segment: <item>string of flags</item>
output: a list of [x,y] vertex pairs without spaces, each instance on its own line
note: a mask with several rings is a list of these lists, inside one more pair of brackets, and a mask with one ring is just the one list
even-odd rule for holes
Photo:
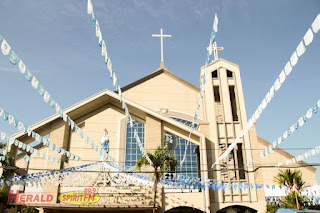
[[189,145],[191,136],[196,127],[197,127],[196,122],[196,121],[198,117],[198,111],[199,113],[201,99],[203,98],[204,86],[206,82],[206,77],[207,67],[210,62],[210,56],[212,55],[213,43],[215,42],[216,34],[218,31],[218,19],[217,14],[215,14],[214,23],[213,21],[213,26],[209,43],[209,48],[207,52],[207,56],[206,60],[205,69],[202,75],[202,80],[200,83],[200,91],[199,96],[197,100],[197,104],[191,127],[192,128],[189,134],[187,144],[184,153],[183,158],[180,162],[180,165],[184,165],[182,164],[184,163],[186,158],[187,148]]
[[302,154],[287,160],[286,162],[282,162],[277,164],[276,167],[279,167],[285,163],[286,165],[290,165],[296,163],[297,163],[315,155],[320,154],[320,146],[318,146]]
[[123,99],[121,88],[118,81],[116,74],[113,67],[111,59],[108,54],[106,43],[102,36],[101,29],[99,23],[99,22],[94,11],[93,5],[91,0],[88,0],[87,11],[88,14],[91,15],[93,24],[95,31],[96,37],[98,37],[98,41],[99,45],[101,48],[101,55],[105,57],[105,63],[110,74],[110,76],[113,81],[113,87],[114,85],[117,92],[118,90],[118,94],[120,98],[120,102],[122,103],[122,107],[129,122],[131,128],[134,128],[134,136],[137,142],[138,142],[139,148],[142,154],[147,160],[150,165],[154,165],[153,164],[146,151],[145,150],[137,133],[137,129],[135,128],[134,127],[133,120],[131,116],[124,98]]
[[[269,189],[276,190],[274,189],[279,188],[281,189],[285,187],[281,185],[256,184],[252,183],[238,182],[226,181],[222,180],[210,179],[199,178],[169,173],[165,173],[162,180],[161,181],[163,185],[167,185],[186,188],[192,188],[201,190],[201,189],[205,190],[207,186],[208,188],[213,190],[213,191],[217,190],[217,191],[221,190],[225,191],[226,190],[246,190],[261,189],[265,187]],[[287,190],[289,189],[289,186],[286,186]]]
[[[305,202],[304,201],[303,206],[311,206],[320,204],[320,198],[317,198],[311,195],[311,197],[309,197],[305,195],[306,193],[305,191],[308,189],[304,189],[301,193],[301,195],[307,197],[305,197],[307,202]],[[270,204],[272,204],[279,205],[281,201],[281,197],[279,196],[266,196],[266,199],[267,205]],[[317,191],[313,192],[316,193],[316,192]]]
[[7,152],[7,150],[5,149],[0,149],[0,161],[5,161],[5,156]]
[[[17,120],[14,116],[5,111],[0,107],[0,117],[2,117],[4,121],[8,121],[9,124],[11,124],[19,130],[24,132],[26,133],[38,142],[43,144],[43,145],[48,147],[52,149],[52,150],[65,155],[67,157],[72,159],[76,159],[80,160],[81,159],[80,156],[78,156],[64,149],[49,141],[47,138],[43,137],[34,131],[24,125],[21,121]],[[9,152],[13,144],[9,143],[8,150]],[[24,159],[28,159],[26,155]]]
[[[297,122],[296,122],[287,129],[278,139],[274,141],[271,145],[261,152],[261,157],[264,157],[268,155],[268,154],[285,140],[296,131],[302,127],[307,120],[307,119],[311,119],[313,114],[316,114],[320,109],[320,100],[318,100],[318,102],[307,111],[304,115],[299,118]],[[252,165],[256,158],[254,158],[247,163],[246,166]]]
[[314,37],[314,33],[318,33],[320,26],[320,14],[318,14],[311,26],[303,37],[303,41],[301,41],[287,63],[266,95],[243,129],[236,138],[226,150],[223,154],[221,154],[214,164],[213,163],[212,168],[217,164],[230,153],[239,141],[240,138],[243,137],[252,126],[260,117],[263,111],[267,106],[270,102],[274,96],[275,92],[279,90],[281,86],[285,81],[287,76],[291,73],[293,68],[297,63],[299,58],[304,54],[306,50],[306,46],[310,45]]
[[[54,157],[50,155],[40,151],[18,140],[13,138],[9,138],[7,134],[5,132],[1,131],[0,130],[1,140],[4,142],[9,144],[9,146],[11,146],[13,145],[31,154],[35,153],[38,156],[52,161],[58,163],[60,162],[60,159],[56,157]],[[31,161],[32,159],[30,156],[26,155],[24,157],[25,162],[26,161]],[[4,151],[3,150],[3,155],[4,155],[8,152]],[[66,151],[62,154],[67,155]],[[47,147],[49,147],[49,145],[47,142]],[[5,160],[4,156],[2,159]],[[68,154],[72,154],[70,153],[68,152]]]
[[[1,50],[4,55],[9,55],[9,61],[14,65],[18,65],[20,71],[25,77],[27,81],[27,82],[31,82],[31,86],[43,97],[44,102],[48,104],[51,108],[55,108],[56,111],[59,115],[71,128],[73,130],[81,137],[81,139],[85,140],[87,144],[91,146],[94,150],[102,155],[103,154],[103,150],[88,137],[79,127],[67,114],[67,113],[62,110],[60,106],[53,98],[50,94],[40,83],[32,72],[30,71],[19,57],[12,49],[6,40],[0,34]],[[79,155],[76,159],[80,162],[81,158]]]
[[[152,178],[149,177],[144,175],[140,175],[137,173],[133,173],[134,170],[128,167],[120,166],[117,164],[103,162],[99,164],[101,165],[103,174],[100,174],[101,179],[97,178],[97,182],[99,182],[102,178],[103,186],[107,186],[107,180],[110,184],[110,186],[122,185],[129,186],[127,185],[144,186],[152,186],[153,184]],[[108,175],[106,178],[106,173],[108,173]]]
[[[70,187],[96,184],[99,182],[99,175],[107,173],[110,175],[109,182],[111,187],[119,185],[126,185],[145,186],[152,187],[154,179],[149,176],[137,174],[140,173],[132,168],[111,163],[103,162],[97,162],[90,164],[63,169],[55,171],[40,172],[29,174],[12,176],[6,180],[4,179],[0,179],[0,187],[5,186],[17,185],[19,184],[23,185],[30,184],[31,186],[38,185],[42,186],[47,185],[57,185]],[[199,178],[169,173],[164,173],[160,183],[166,188],[173,186],[175,187],[192,188],[201,190],[207,188],[214,190],[236,190],[261,189],[265,187],[270,189],[283,188],[284,186],[258,184],[228,181],[228,182],[220,180]],[[106,182],[102,184],[106,187]]]
[[0,179],[0,187],[6,186],[9,187],[9,186],[19,184],[24,185],[27,183],[35,184],[34,183],[42,185],[42,183],[46,183],[51,179],[57,177],[62,177],[69,176],[73,171],[86,168],[95,164],[97,163],[93,163],[91,164],[90,164],[79,166],[69,168],[65,168],[58,171],[39,172],[30,174],[12,176],[7,179],[8,180],[2,179]]
[[[153,179],[149,176],[143,175],[139,175],[135,169],[129,167],[123,166],[119,166],[118,164],[103,162],[97,162],[89,164],[80,166],[72,167],[54,171],[31,173],[33,174],[20,175],[12,176],[7,179],[0,179],[0,187],[4,186],[8,186],[20,184],[22,185],[31,184],[31,186],[38,185],[42,186],[46,185],[75,186],[82,185],[80,186],[88,185],[92,185],[99,181],[98,179],[100,175],[107,173],[111,178],[108,180],[111,182],[111,186],[120,185],[153,186]],[[106,186],[105,182],[103,186]]]

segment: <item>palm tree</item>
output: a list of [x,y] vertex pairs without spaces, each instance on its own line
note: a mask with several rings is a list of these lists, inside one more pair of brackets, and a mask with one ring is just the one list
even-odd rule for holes
[[[291,193],[293,186],[294,182],[293,184],[294,173],[289,169],[283,170],[280,169],[278,174],[274,178],[275,182],[283,186],[289,186],[289,193]],[[286,187],[285,188],[287,194],[287,190]]]
[[[147,154],[150,159],[153,163],[152,168],[153,166],[154,172],[154,184],[153,188],[154,192],[153,209],[154,213],[156,209],[156,197],[158,184],[163,174],[162,173],[175,171],[177,165],[177,161],[174,155],[170,152],[169,151],[167,147],[159,146],[155,151],[153,154],[148,152]],[[139,171],[143,165],[149,165],[149,164],[147,160],[143,155],[136,163],[136,167]]]
[[301,209],[301,205],[299,204],[307,202],[306,198],[304,196],[300,196],[294,191],[290,192],[292,193],[288,193],[288,195],[282,198],[281,201],[281,208],[294,208]]
[[288,207],[289,206],[291,201],[293,207],[296,205],[297,209],[301,208],[300,202],[301,203],[303,199],[299,196],[300,192],[304,188],[305,184],[305,183],[302,179],[302,175],[301,171],[297,170],[292,171],[289,169],[285,169],[287,170],[279,170],[279,173],[274,177],[275,183],[276,181],[279,185],[288,186],[289,186],[289,192],[286,191],[287,195],[283,200],[283,203],[286,203]]

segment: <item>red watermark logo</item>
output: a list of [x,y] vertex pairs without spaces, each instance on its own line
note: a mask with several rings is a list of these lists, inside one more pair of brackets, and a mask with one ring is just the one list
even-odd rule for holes
[[11,203],[48,203],[53,201],[53,196],[52,194],[36,193],[22,193],[20,194],[19,190],[10,190],[10,192],[8,198],[8,202]]

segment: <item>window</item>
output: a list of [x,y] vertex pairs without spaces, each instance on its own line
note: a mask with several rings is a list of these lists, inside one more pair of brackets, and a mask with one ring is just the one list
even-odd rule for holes
[[[177,170],[179,175],[184,175],[190,177],[198,177],[198,168],[197,153],[195,153],[196,147],[196,145],[190,142],[188,146],[187,145],[187,140],[184,139],[169,132],[165,132],[164,139],[164,143],[165,147],[167,145],[170,151],[172,151],[178,161],[176,169]],[[180,162],[182,161],[184,154],[186,148],[187,148],[186,157],[183,165],[181,167]]]
[[136,121],[134,121],[133,124],[134,124],[134,128],[131,128],[129,123],[127,123],[126,136],[126,141],[125,160],[125,165],[130,167],[135,166],[136,163],[138,159],[140,159],[142,155],[140,151],[139,146],[134,136],[134,130],[136,127],[138,135],[143,146],[144,146],[145,136],[144,131],[145,133],[145,126],[143,123]]
[[230,101],[231,105],[233,120],[234,121],[238,121],[237,108],[236,102],[235,91],[234,86],[229,86]]
[[221,104],[220,99],[220,95],[219,86],[215,86],[213,87],[214,93],[214,99],[216,104]]
[[227,71],[227,76],[228,78],[232,78],[233,76],[233,72],[228,70]]
[[238,168],[240,168],[239,171],[239,179],[245,179],[244,165],[243,160],[242,145],[243,144],[237,144],[238,148],[237,153]]
[[[190,127],[192,127],[192,121],[190,121],[178,118],[174,117],[170,117],[173,119]],[[198,126],[198,124],[194,123],[194,128],[196,129]]]
[[218,78],[218,74],[217,70],[216,70],[212,72],[212,78]]

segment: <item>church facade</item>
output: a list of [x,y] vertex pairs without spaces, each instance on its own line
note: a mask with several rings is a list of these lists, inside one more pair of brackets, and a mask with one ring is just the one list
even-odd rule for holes
[[[273,178],[278,172],[278,168],[265,168],[255,169],[261,165],[275,165],[279,162],[292,158],[290,154],[277,148],[269,154],[271,156],[260,159],[260,152],[271,144],[259,137],[254,126],[248,131],[229,155],[218,166],[210,167],[240,132],[247,122],[247,118],[240,74],[239,66],[223,59],[217,59],[209,64],[206,70],[207,79],[195,129],[188,144],[188,139],[200,90],[195,86],[178,77],[163,67],[149,75],[122,88],[122,93],[127,105],[142,143],[148,152],[153,152],[159,145],[165,145],[167,137],[174,138],[168,148],[178,159],[177,174],[196,178],[213,179],[230,182],[257,184],[274,184]],[[150,212],[154,209],[152,186],[147,184],[143,186],[127,185],[104,185],[98,184],[99,176],[98,172],[91,171],[92,175],[87,182],[76,185],[64,185],[58,184],[38,186],[18,185],[11,188],[11,197],[9,201],[14,204],[34,206],[44,212],[97,212],[101,211],[120,212],[124,211],[139,212]],[[119,94],[108,90],[104,90],[64,110],[93,141],[100,141],[105,129],[108,133],[109,145],[109,154],[115,162],[128,167],[133,167],[138,159],[142,156],[124,111],[121,105]],[[243,212],[247,209],[251,212],[266,212],[265,194],[264,189],[249,188],[238,190],[220,190],[171,187],[158,187],[157,212]],[[28,168],[16,170],[20,174],[31,174],[35,172],[61,169],[94,163],[100,160],[100,156],[76,133],[71,130],[70,126],[61,119],[60,115],[56,114],[30,127],[31,129],[58,146],[81,157],[81,161],[77,161],[57,153],[40,143],[35,148],[48,153],[61,160],[59,164],[22,150],[19,151],[13,146],[17,154],[16,164],[17,168]],[[304,180],[309,184],[316,184],[315,168],[311,167],[301,168]],[[35,140],[22,131],[12,136],[25,143],[31,143]],[[245,169],[244,165],[254,156],[258,156],[254,164]],[[78,203],[79,199],[92,199],[90,204]],[[33,161],[24,161],[23,157],[27,153]],[[186,149],[186,159],[183,165],[180,164]],[[71,202],[63,202],[68,198],[75,199]],[[201,67],[201,75],[205,71],[205,67]],[[85,190],[90,192],[86,198]]]

